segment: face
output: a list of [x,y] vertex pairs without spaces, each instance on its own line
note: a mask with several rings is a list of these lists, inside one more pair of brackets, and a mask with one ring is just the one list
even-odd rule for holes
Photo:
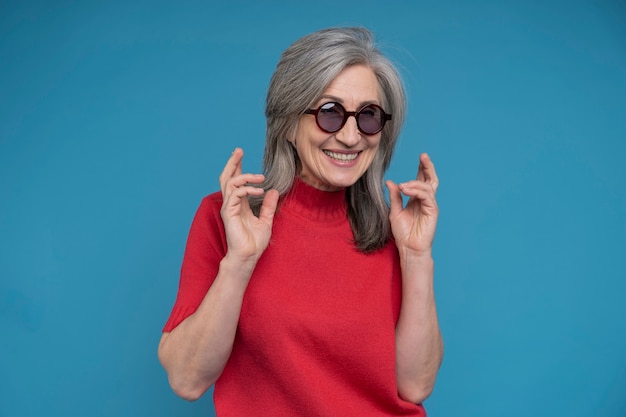
[[[299,175],[303,181],[321,190],[336,191],[353,185],[366,171],[370,166],[378,149],[381,136],[380,132],[374,135],[367,135],[359,132],[355,117],[348,117],[346,123],[338,132],[327,133],[318,128],[314,114],[306,114],[301,117],[294,137],[289,139],[295,145],[301,164]],[[316,108],[327,102],[338,102],[348,111],[356,111],[368,103],[380,105],[379,86],[376,76],[370,68],[362,65],[347,67],[335,78],[312,108]]]

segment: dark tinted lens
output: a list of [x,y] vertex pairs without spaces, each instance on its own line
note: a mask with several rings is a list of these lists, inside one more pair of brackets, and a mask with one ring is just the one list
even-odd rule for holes
[[369,134],[373,134],[377,133],[382,129],[383,123],[383,119],[382,110],[380,107],[373,105],[368,105],[363,108],[358,112],[358,116],[357,121],[359,129],[364,133]]
[[324,104],[320,107],[317,116],[317,121],[319,126],[326,131],[330,133],[337,131],[341,128],[343,123],[345,110],[340,104],[332,102]]

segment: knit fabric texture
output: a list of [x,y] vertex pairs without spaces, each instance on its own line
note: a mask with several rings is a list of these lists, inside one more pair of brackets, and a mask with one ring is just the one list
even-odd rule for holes
[[[219,417],[341,416],[345,417],[392,416],[425,416],[424,407],[401,400],[397,392],[395,361],[395,328],[401,304],[401,276],[397,250],[393,241],[375,253],[365,254],[356,249],[346,213],[345,192],[324,192],[296,179],[291,191],[282,199],[274,220],[270,243],[256,266],[245,295],[233,349],[227,365],[214,387],[214,406]],[[163,330],[170,331],[198,308],[218,271],[219,263],[226,253],[226,239],[219,211],[222,203],[221,193],[215,193],[203,199],[191,226],[182,267],[178,295],[171,314]]]

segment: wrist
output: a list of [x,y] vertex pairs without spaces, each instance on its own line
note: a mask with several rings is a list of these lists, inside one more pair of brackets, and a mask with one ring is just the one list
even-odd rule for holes
[[399,253],[401,260],[405,260],[413,262],[433,262],[432,248],[421,250],[412,249],[406,248],[399,248]]
[[239,256],[228,251],[220,263],[220,269],[222,269],[231,276],[240,276],[244,278],[249,279],[258,261],[258,257],[249,256],[245,257]]
[[419,282],[423,284],[427,284],[432,285],[434,274],[434,261],[431,251],[409,251],[400,251],[400,263],[403,274],[404,282]]

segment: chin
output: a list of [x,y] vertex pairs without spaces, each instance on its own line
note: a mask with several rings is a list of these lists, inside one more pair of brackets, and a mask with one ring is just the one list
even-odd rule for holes
[[332,187],[339,188],[344,189],[342,188],[347,188],[352,186],[358,181],[360,177],[356,177],[352,178],[349,178],[337,180],[328,184]]

